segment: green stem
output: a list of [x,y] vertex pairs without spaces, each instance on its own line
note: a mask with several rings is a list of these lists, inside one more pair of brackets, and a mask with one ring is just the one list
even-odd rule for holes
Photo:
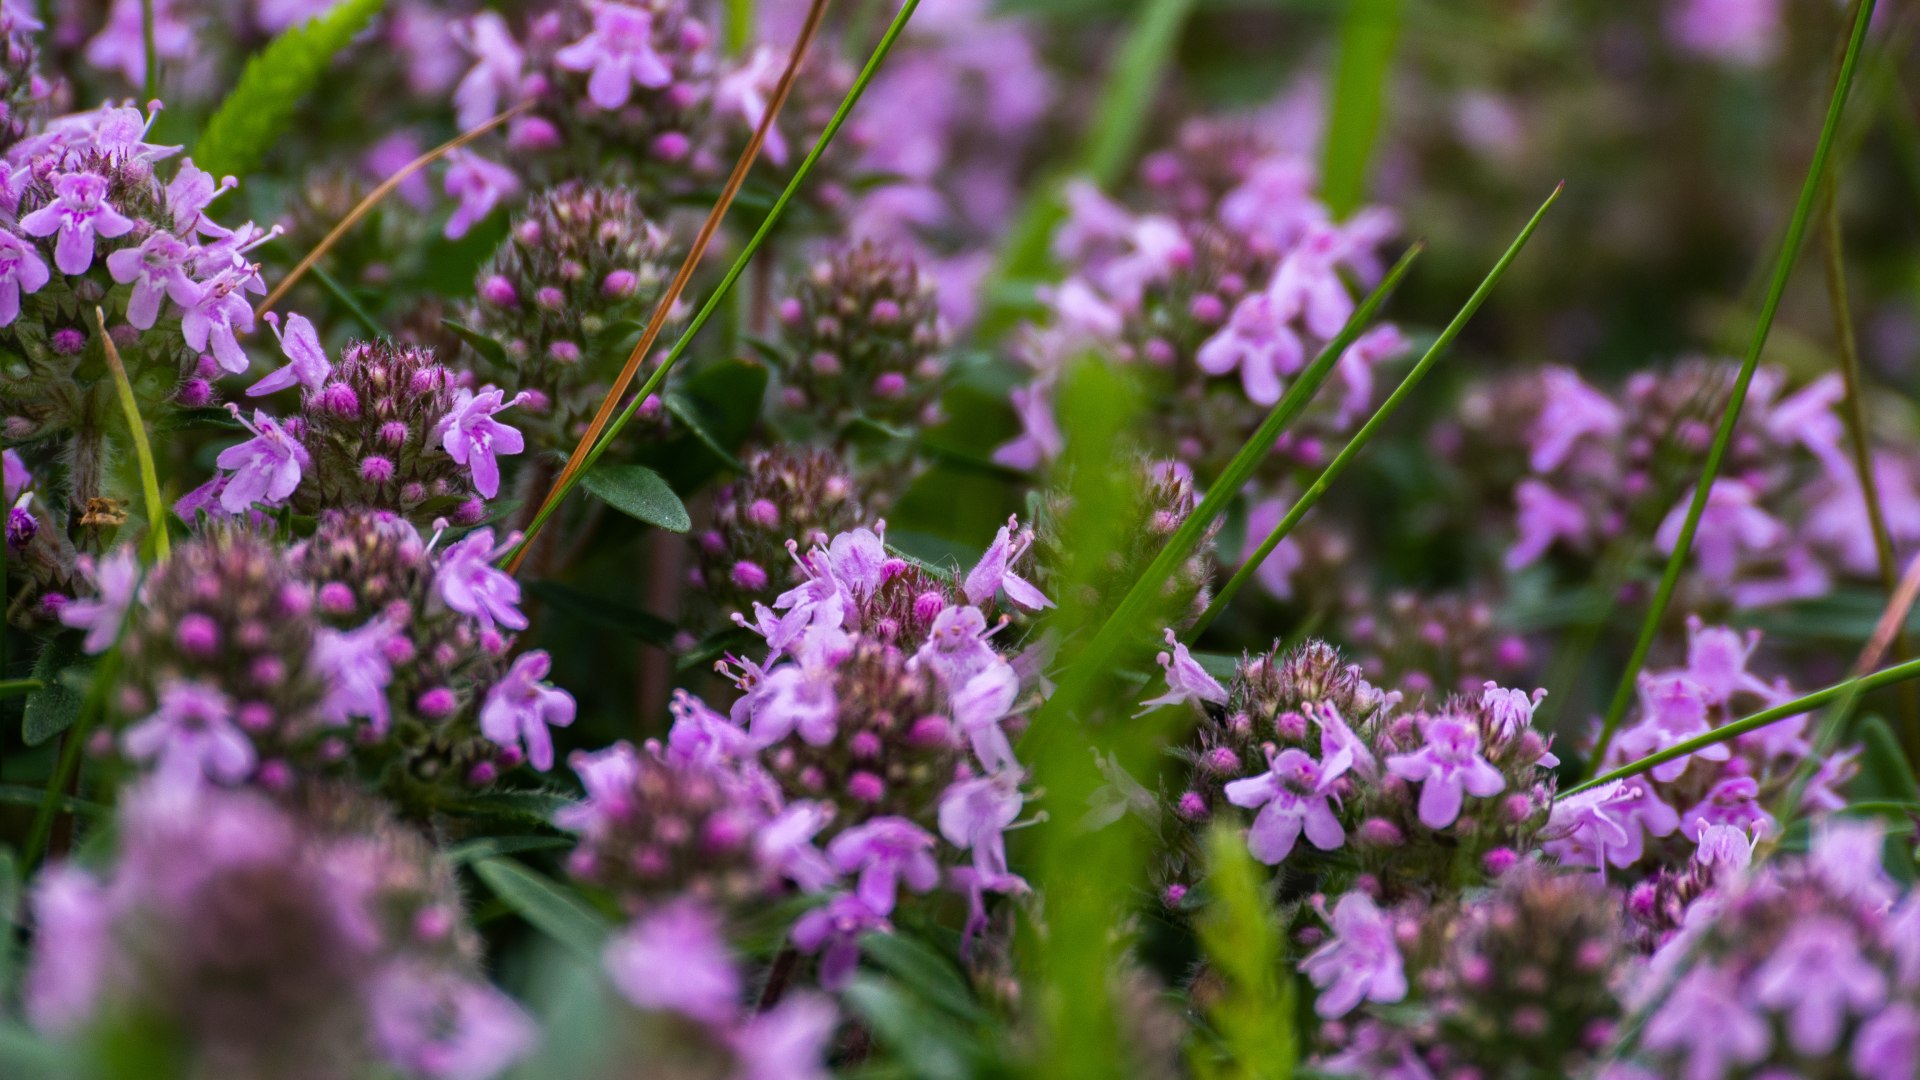
[[166,517],[167,509],[162,500],[152,452],[131,384],[116,346],[106,331],[103,312],[96,307],[96,322],[123,415],[129,427],[145,501],[150,553],[154,561],[163,561],[170,555],[170,544]]
[[1870,674],[1846,680],[1726,724],[1586,781],[1559,794],[1563,798],[1618,780],[1641,774],[1657,766],[1788,718],[1801,715],[1836,701],[1848,705],[1860,695],[1885,686],[1920,676],[1920,660],[1910,660]]
[[1310,402],[1332,372],[1342,354],[1362,332],[1425,247],[1419,242],[1410,247],[1379,285],[1360,304],[1338,334],[1324,346],[1207,489],[1206,494],[1157,553],[1094,636],[1066,681],[1090,677],[1106,665],[1126,640],[1137,632],[1135,624],[1159,595],[1164,584],[1191,553],[1210,526],[1227,508],[1281,435]]
[[0,698],[17,696],[34,692],[42,688],[44,684],[42,680],[35,678],[17,678],[19,679],[0,680]]
[[23,853],[21,865],[28,872],[37,867],[45,853],[57,813],[68,799],[65,790],[75,777],[93,726],[104,709],[106,693],[116,680],[121,663],[118,642],[103,658],[92,679],[80,712],[71,728],[66,732],[58,765],[35,817],[29,839]]
[[159,69],[156,40],[154,0],[141,0],[141,25],[144,67],[144,88],[145,100],[149,102],[159,99]]
[[1543,203],[1457,314],[1398,386],[1317,477],[1255,551],[1220,590],[1188,635],[1191,641],[1216,618],[1279,543],[1283,540],[1373,437],[1455,339],[1484,302],[1564,189],[1562,182]]
[[660,363],[634,395],[622,413],[608,426],[580,466],[531,521],[519,545],[502,559],[508,563],[531,543],[579,481],[588,472],[660,385],[725,299],[730,290],[779,223],[788,206],[865,91],[917,7],[920,0],[906,0],[834,114],[762,222],[713,291]]
[[1593,753],[1592,768],[1604,759],[1616,731],[1634,695],[1637,678],[1662,623],[1695,538],[1708,498],[1719,472],[1805,235],[1818,193],[1825,178],[1827,164],[1876,0],[1859,0],[1851,34],[1813,156],[1792,215],[1750,343],[1680,531],[1641,630],[1608,709]]

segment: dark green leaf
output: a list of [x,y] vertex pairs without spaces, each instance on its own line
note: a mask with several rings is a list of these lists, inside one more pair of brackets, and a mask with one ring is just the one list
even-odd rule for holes
[[527,591],[556,610],[603,628],[630,635],[640,640],[665,647],[671,643],[675,630],[673,624],[658,616],[605,597],[551,581],[533,581],[524,584]]
[[23,1025],[0,1019],[0,1075],[12,1080],[44,1080],[73,1075],[63,1064],[63,1055],[60,1050]]
[[84,693],[73,684],[77,680],[82,686],[91,668],[80,660],[78,650],[68,637],[54,640],[44,647],[35,663],[33,676],[42,682],[42,688],[28,697],[24,711],[22,737],[27,746],[38,746],[68,729],[78,717],[84,698]]
[[470,328],[455,320],[443,318],[441,322],[443,326],[472,348],[483,358],[497,367],[506,368],[510,366],[504,345],[495,339]]
[[905,933],[874,933],[862,938],[862,954],[894,976],[928,1003],[937,1005],[962,1019],[977,1021],[984,1019],[985,1015],[958,969],[950,959],[918,939]]
[[1367,172],[1381,124],[1400,21],[1400,0],[1350,0],[1341,24],[1339,50],[1335,67],[1332,100],[1323,152],[1322,198],[1337,217],[1345,217],[1359,207],[1365,198]]
[[487,858],[527,851],[552,850],[571,846],[573,842],[571,838],[552,836],[506,836],[502,837],[483,837],[457,844],[444,850],[444,858],[456,865],[463,865]]
[[345,0],[304,24],[287,30],[249,60],[240,80],[207,124],[192,153],[195,163],[215,176],[249,174],[280,137],[301,100],[317,87],[333,57],[367,26],[384,5],[384,0]]
[[571,890],[513,860],[495,857],[484,858],[473,864],[474,873],[505,903],[529,923],[585,960],[597,963],[611,928],[607,919]]
[[636,464],[602,462],[588,471],[581,482],[588,491],[613,507],[638,520],[675,533],[686,533],[691,527],[691,521],[681,500],[659,474],[644,466]]
[[862,975],[842,993],[846,1005],[871,1027],[878,1040],[918,1077],[928,1080],[967,1080],[975,1075],[974,1061],[978,1056],[965,1031],[950,1019],[930,1009],[893,980]]
[[508,790],[488,792],[438,803],[437,808],[443,811],[479,818],[490,818],[552,828],[553,817],[561,810],[574,804],[573,798],[559,792],[539,790]]

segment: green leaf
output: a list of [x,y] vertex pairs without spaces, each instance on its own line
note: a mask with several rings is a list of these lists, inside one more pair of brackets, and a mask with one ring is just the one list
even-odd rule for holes
[[443,318],[441,324],[473,349],[484,359],[499,368],[506,368],[510,366],[504,345],[496,339],[481,333],[453,319]]
[[904,933],[873,933],[862,938],[861,947],[863,956],[887,971],[929,1003],[938,1005],[955,1016],[970,1021],[983,1021],[987,1016],[951,959],[917,938]]
[[558,812],[575,804],[575,799],[556,791],[536,790],[506,790],[488,792],[437,803],[437,808],[443,811],[479,818],[489,818],[537,826],[553,827],[553,819]]
[[609,920],[571,890],[513,860],[492,857],[482,859],[472,865],[476,875],[505,903],[530,924],[587,961],[597,963],[610,931]]
[[1871,715],[1860,722],[1859,730],[1864,746],[1861,762],[1865,778],[1872,780],[1872,789],[1892,799],[1920,802],[1920,786],[1895,734],[1884,718]]
[[318,86],[331,60],[382,11],[384,0],[345,0],[304,24],[287,30],[250,59],[237,84],[207,124],[191,155],[198,166],[217,176],[251,173],[289,124],[297,104]]
[[1341,23],[1339,49],[1335,67],[1331,105],[1326,131],[1321,180],[1321,197],[1335,216],[1342,219],[1358,208],[1365,199],[1367,170],[1376,145],[1400,22],[1402,0],[1349,0]]
[[[37,806],[46,801],[46,792],[43,788],[24,784],[0,783],[0,804]],[[59,810],[76,816],[92,818],[105,818],[111,814],[111,808],[99,803],[70,796],[62,795],[54,802]]]
[[24,709],[22,739],[29,746],[38,746],[67,730],[77,719],[85,696],[67,676],[71,673],[83,676],[92,669],[79,660],[79,652],[69,639],[62,637],[45,646],[36,660],[32,675],[41,681],[42,687],[28,698]]
[[667,391],[662,397],[666,407],[702,444],[731,469],[741,468],[734,451],[748,438],[757,420],[768,380],[768,369],[762,364],[736,360],[714,366],[687,380],[681,387]]
[[1208,883],[1211,900],[1198,919],[1198,934],[1203,952],[1225,987],[1209,1004],[1206,1012],[1219,1043],[1212,1048],[1197,1040],[1193,1045],[1195,1074],[1205,1077],[1230,1077],[1239,1080],[1284,1080],[1292,1076],[1298,1048],[1293,1022],[1293,982],[1281,975],[1282,948],[1276,928],[1281,924],[1264,895],[1264,875],[1254,863],[1239,830],[1217,825],[1207,836]]
[[870,1027],[878,1039],[917,1077],[927,1080],[969,1080],[976,1075],[975,1061],[978,1057],[966,1032],[950,1019],[930,1009],[893,980],[864,975],[856,978],[843,994],[844,1003]]
[[574,841],[569,837],[546,836],[506,836],[502,837],[483,837],[457,844],[445,850],[443,854],[448,861],[457,866],[504,855],[528,851],[553,850],[572,846]]
[[0,1020],[0,1075],[13,1080],[52,1080],[56,1077],[71,1076],[72,1072],[63,1064],[64,1055],[60,1050],[23,1025],[8,1020]]
[[589,492],[620,511],[640,521],[671,532],[686,533],[691,527],[691,521],[681,500],[659,474],[642,465],[622,463],[600,463],[587,471],[581,483]]
[[629,635],[647,643],[667,647],[675,635],[675,626],[663,618],[604,596],[550,581],[529,581],[523,587],[530,593],[556,610],[599,627]]

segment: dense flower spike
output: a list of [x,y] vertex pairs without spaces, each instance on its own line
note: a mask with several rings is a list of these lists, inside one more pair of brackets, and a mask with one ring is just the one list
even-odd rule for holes
[[755,451],[745,458],[745,473],[716,492],[710,525],[695,536],[697,564],[689,578],[706,603],[723,615],[767,604],[800,580],[804,573],[785,547],[788,539],[807,549],[826,544],[836,535],[867,519],[860,489],[844,461],[829,450],[782,446]]

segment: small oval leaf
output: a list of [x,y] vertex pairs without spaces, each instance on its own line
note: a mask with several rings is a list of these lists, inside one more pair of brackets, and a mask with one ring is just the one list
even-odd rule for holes
[[691,520],[682,502],[663,478],[645,466],[621,463],[596,465],[583,478],[582,485],[596,497],[635,519],[675,533],[686,533],[691,527]]

